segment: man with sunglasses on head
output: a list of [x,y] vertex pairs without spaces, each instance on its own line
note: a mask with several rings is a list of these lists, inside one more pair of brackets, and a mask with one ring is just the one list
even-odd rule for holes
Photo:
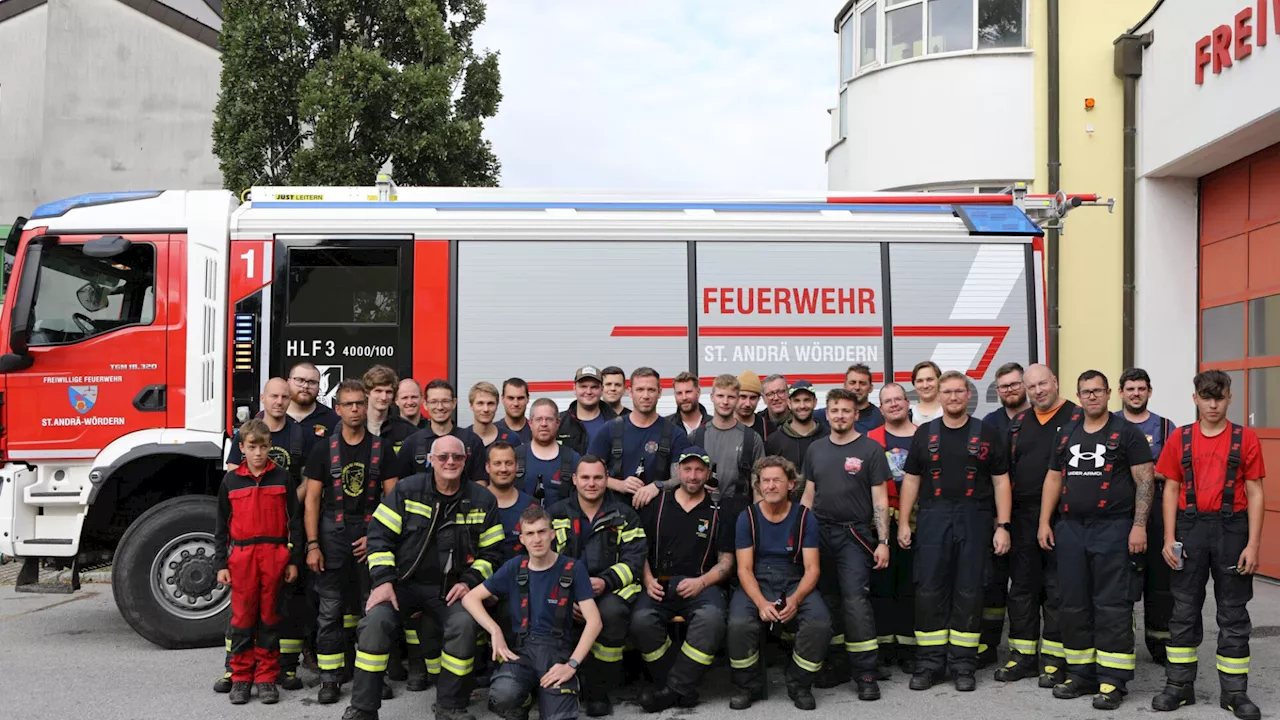
[[437,656],[441,670],[437,684],[436,720],[474,720],[467,708],[474,685],[477,624],[460,601],[468,592],[489,578],[501,563],[504,534],[496,499],[487,489],[462,478],[467,455],[461,440],[448,435],[435,439],[430,450],[432,472],[414,474],[396,485],[375,509],[368,536],[368,565],[372,588],[360,626],[353,699],[342,720],[376,720],[382,697],[380,690],[399,627],[403,627],[409,639],[411,673],[421,674]]

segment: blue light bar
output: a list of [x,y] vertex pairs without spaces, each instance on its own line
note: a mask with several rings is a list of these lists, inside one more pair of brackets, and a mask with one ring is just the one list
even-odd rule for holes
[[79,195],[55,201],[41,205],[31,215],[32,219],[56,217],[60,216],[72,209],[134,200],[154,198],[160,195],[162,191],[125,191],[121,192],[93,193]]
[[1021,208],[1010,205],[956,205],[955,210],[956,214],[965,224],[971,235],[1038,236],[1044,235],[1043,230],[1030,219]]

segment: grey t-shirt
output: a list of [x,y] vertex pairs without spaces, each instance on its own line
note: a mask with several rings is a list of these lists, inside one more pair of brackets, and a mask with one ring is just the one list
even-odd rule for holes
[[739,424],[728,430],[722,430],[708,422],[704,427],[703,446],[712,460],[718,482],[718,489],[723,497],[733,497],[744,491],[744,495],[750,496],[749,486],[750,478],[739,479],[739,461],[740,453],[746,465],[751,466],[764,455],[763,442],[758,434]]
[[871,487],[883,483],[892,477],[883,446],[861,434],[854,441],[841,445],[835,444],[829,436],[811,444],[805,454],[802,475],[815,486],[813,511],[820,520],[843,524],[858,524],[871,526],[873,522]]

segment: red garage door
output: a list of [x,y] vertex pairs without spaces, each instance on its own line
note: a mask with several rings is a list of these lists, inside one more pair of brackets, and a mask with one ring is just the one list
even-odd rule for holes
[[1200,369],[1222,369],[1232,377],[1233,397],[1231,420],[1254,428],[1259,436],[1269,474],[1266,497],[1267,518],[1263,536],[1262,573],[1280,578],[1280,143],[1203,177],[1200,182]]

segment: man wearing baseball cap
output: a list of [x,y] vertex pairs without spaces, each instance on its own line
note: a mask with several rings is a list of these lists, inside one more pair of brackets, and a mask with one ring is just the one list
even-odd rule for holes
[[617,415],[608,405],[600,402],[602,389],[602,371],[594,365],[584,365],[576,370],[574,377],[574,389],[576,398],[561,415],[558,441],[581,455],[585,455],[591,440]]
[[[732,526],[723,519],[718,503],[704,489],[710,474],[710,457],[704,449],[690,445],[678,457],[678,486],[673,492],[663,493],[640,511],[649,545],[643,573],[643,589],[631,616],[631,642],[648,663],[656,687],[642,691],[639,702],[646,712],[659,712],[677,704],[687,708],[697,703],[697,688],[724,642],[727,618],[727,604],[723,585],[734,569]],[[669,635],[671,620],[678,615],[686,618],[687,630],[683,643],[677,648]]]
[[[771,433],[766,443],[766,454],[785,457],[798,467],[802,466],[806,451],[811,444],[829,434],[827,426],[817,421],[814,416],[816,396],[812,383],[808,380],[798,379],[792,383],[789,389],[789,416],[779,427],[778,432]],[[797,491],[803,493],[803,482]],[[799,500],[798,494],[793,500]]]

